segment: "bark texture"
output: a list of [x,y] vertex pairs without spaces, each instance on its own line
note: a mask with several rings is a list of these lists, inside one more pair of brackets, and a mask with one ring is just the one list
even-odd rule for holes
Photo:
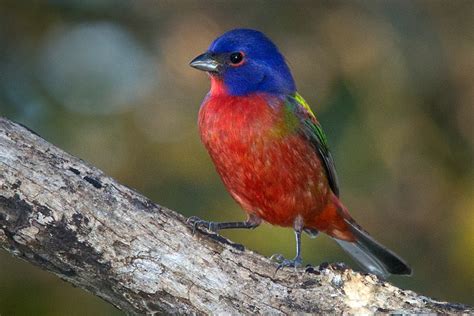
[[0,118],[0,246],[12,254],[51,272],[63,279],[100,297],[130,314],[179,313],[268,313],[283,314],[304,312],[313,313],[366,313],[381,312],[406,313],[474,313],[470,306],[436,301],[409,291],[399,289],[370,275],[365,275],[331,266],[308,271],[302,270],[284,269],[275,274],[276,265],[266,258],[215,234],[199,231],[193,234],[184,217],[151,201],[142,195],[106,176],[103,172],[83,161],[66,153],[19,124]]

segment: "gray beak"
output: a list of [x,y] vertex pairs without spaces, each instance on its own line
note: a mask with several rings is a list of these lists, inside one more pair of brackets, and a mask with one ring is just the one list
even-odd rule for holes
[[199,70],[210,72],[216,72],[218,71],[221,64],[216,60],[209,53],[205,53],[198,56],[191,61],[189,65],[194,68],[198,69]]

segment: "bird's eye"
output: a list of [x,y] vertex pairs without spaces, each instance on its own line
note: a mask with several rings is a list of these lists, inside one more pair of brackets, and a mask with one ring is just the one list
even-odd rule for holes
[[242,61],[244,56],[243,55],[241,52],[235,52],[231,54],[230,55],[230,62],[235,65],[237,65],[241,63]]

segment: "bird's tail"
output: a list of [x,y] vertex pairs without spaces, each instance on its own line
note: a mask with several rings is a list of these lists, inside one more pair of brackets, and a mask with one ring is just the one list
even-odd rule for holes
[[355,260],[364,267],[367,271],[385,279],[391,274],[404,275],[411,275],[412,271],[405,261],[393,252],[382,245],[375,240],[359,226],[354,221],[346,220],[349,229],[355,237],[355,241],[351,242],[335,238],[336,242]]
[[339,202],[338,198],[334,196],[333,212],[329,209],[326,211],[331,212],[332,216],[337,217],[333,222],[338,222],[337,229],[332,229],[328,227],[325,232],[331,236],[345,251],[367,271],[385,279],[391,274],[404,275],[411,275],[412,271],[406,262],[393,252],[382,245],[370,236],[366,231],[361,228],[349,214],[344,206]]

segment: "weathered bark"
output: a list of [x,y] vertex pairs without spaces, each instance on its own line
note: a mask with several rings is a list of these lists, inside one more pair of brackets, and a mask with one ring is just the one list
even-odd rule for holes
[[292,313],[296,312],[331,313],[393,312],[400,313],[462,312],[473,313],[473,309],[467,306],[436,301],[395,287],[372,276],[330,267],[307,272],[303,269],[284,269],[275,275],[275,264],[267,259],[217,235],[200,232],[193,235],[183,216],[158,205],[131,189],[122,185],[87,163],[64,152],[18,124],[0,118],[0,245],[12,254],[54,273],[61,278],[98,296],[130,314],[140,314],[162,312],[193,313]]

